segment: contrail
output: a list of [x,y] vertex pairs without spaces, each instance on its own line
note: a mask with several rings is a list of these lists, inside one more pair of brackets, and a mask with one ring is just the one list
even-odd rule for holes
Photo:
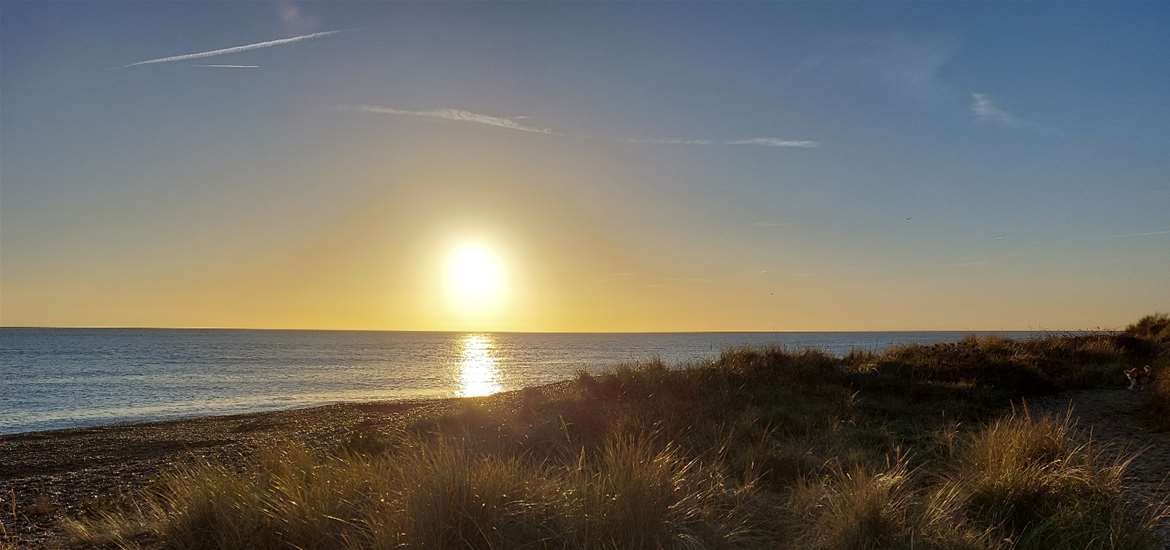
[[715,145],[781,147],[812,148],[819,147],[819,142],[811,140],[792,140],[773,137],[750,138],[727,140],[716,140],[701,138],[623,138],[619,141],[640,144],[675,145]]
[[666,145],[713,145],[717,142],[707,139],[677,138],[620,138],[619,141],[623,141],[628,143],[643,144]]
[[722,144],[731,145],[749,145],[773,147],[786,147],[809,148],[819,147],[819,142],[811,140],[794,140],[769,137],[764,137],[760,138],[754,138],[725,141]]
[[1170,229],[1161,230],[1148,232],[1135,233],[1112,235],[1108,238],[1123,238],[1142,237],[1151,236],[1166,235],[1170,235]]
[[[443,108],[428,110],[409,110],[377,105],[362,104],[358,105],[335,105],[336,109],[388,115],[432,118],[492,126],[511,130],[555,136],[575,137],[571,134],[567,134],[547,128],[537,127],[519,122],[527,117],[505,117],[482,114],[459,109]],[[761,137],[720,140],[704,138],[642,138],[575,135],[579,138],[606,140],[637,144],[704,146],[751,146],[774,147],[813,148],[819,147],[820,143],[812,140],[795,140],[772,137]]]
[[258,69],[261,67],[258,65],[243,65],[221,64],[197,64],[192,67],[207,68],[236,69]]
[[121,68],[126,68],[143,65],[183,61],[194,59],[199,59],[222,55],[239,53],[253,50],[292,44],[308,40],[326,37],[341,32],[339,29],[308,34],[286,38],[213,50],[145,60],[125,65]]
[[458,122],[466,122],[491,126],[518,131],[552,135],[564,135],[551,129],[534,127],[517,122],[514,119],[471,112],[459,109],[445,108],[421,111],[408,110],[372,105],[337,105],[339,109],[379,114],[434,118]]

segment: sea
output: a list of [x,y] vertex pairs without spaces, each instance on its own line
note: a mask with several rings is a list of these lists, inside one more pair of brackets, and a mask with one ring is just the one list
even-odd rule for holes
[[395,400],[485,395],[572,378],[580,369],[595,373],[633,362],[658,359],[675,366],[711,360],[728,348],[778,346],[793,350],[812,347],[839,356],[854,350],[881,350],[898,344],[921,344],[957,341],[969,335],[996,335],[1018,339],[1038,337],[1044,332],[793,332],[619,333],[466,333],[444,332],[154,329],[60,329],[0,328],[0,434],[297,408],[347,401]]

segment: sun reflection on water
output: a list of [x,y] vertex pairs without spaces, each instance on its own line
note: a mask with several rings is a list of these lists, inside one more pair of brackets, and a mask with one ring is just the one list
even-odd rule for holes
[[499,392],[502,388],[499,381],[498,370],[491,352],[493,343],[490,335],[480,334],[469,334],[463,340],[459,395],[466,397],[484,396]]

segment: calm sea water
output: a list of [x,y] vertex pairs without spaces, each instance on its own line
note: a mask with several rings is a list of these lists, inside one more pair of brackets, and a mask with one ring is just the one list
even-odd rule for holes
[[852,349],[879,350],[895,344],[955,341],[969,334],[997,334],[1014,338],[1035,337],[1035,332],[863,332],[562,334],[208,330],[60,329],[0,329],[0,434],[204,415],[216,415],[291,408],[346,401],[483,395],[570,378],[578,369],[601,371],[621,363],[657,357],[674,364],[710,359],[727,347],[777,345],[792,348],[816,348],[840,355]]

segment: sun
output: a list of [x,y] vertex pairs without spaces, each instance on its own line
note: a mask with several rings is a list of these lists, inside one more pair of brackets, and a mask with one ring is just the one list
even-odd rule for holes
[[481,312],[497,306],[502,298],[504,288],[504,269],[498,255],[490,248],[481,244],[465,244],[459,246],[452,251],[447,264],[447,283],[452,304],[458,310],[465,312]]

